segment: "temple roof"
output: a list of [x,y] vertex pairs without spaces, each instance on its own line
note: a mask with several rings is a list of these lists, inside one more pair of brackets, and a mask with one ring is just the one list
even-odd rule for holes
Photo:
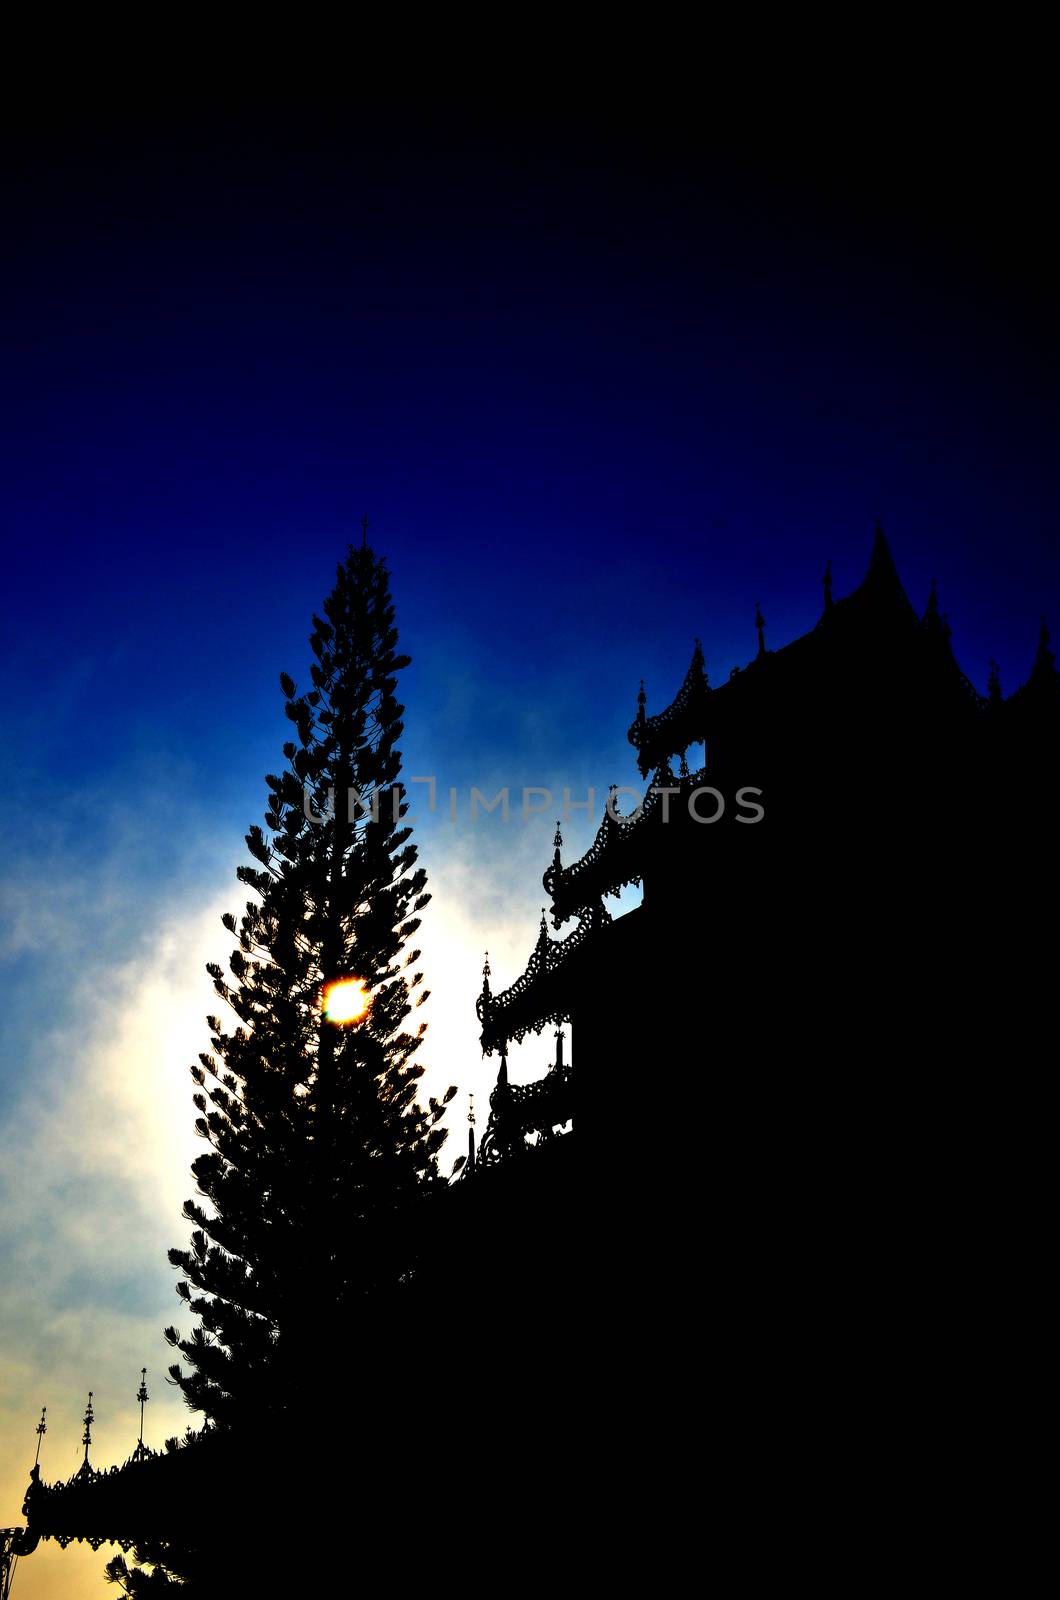
[[602,904],[597,904],[583,916],[577,927],[564,940],[553,940],[549,935],[543,911],[536,944],[524,971],[509,988],[496,995],[490,990],[488,961],[476,1010],[482,1028],[481,1041],[485,1055],[504,1048],[508,1041],[521,1039],[530,1031],[539,1033],[548,1022],[559,1024],[568,1020],[567,1011],[557,999],[556,976],[568,967],[594,928],[611,920]]
[[[932,727],[945,721],[970,730],[987,725],[987,709],[1000,703],[999,686],[981,696],[961,669],[952,650],[950,625],[941,610],[934,580],[923,616],[918,617],[905,591],[883,531],[877,527],[865,576],[849,595],[833,602],[830,563],[824,575],[824,608],[815,627],[777,650],[766,649],[761,609],[756,607],[760,652],[719,686],[710,687],[702,646],[698,638],[684,679],[672,703],[656,716],[647,717],[642,684],[636,717],[628,732],[643,776],[651,779],[645,800],[632,817],[616,818],[606,811],[593,843],[581,859],[563,868],[557,855],[542,880],[551,897],[554,926],[643,876],[644,848],[653,826],[657,790],[677,785],[683,792],[711,780],[706,769],[674,778],[671,759],[699,743],[712,743],[711,772],[716,751],[744,738],[748,730],[782,726],[788,714],[816,715],[815,701],[827,685],[841,694],[859,672],[916,707]],[[1060,708],[1060,679],[1044,625],[1031,679],[1000,707],[1012,722]]]
[[670,705],[653,717],[644,714],[644,690],[640,691],[636,717],[629,730],[629,741],[637,752],[637,765],[644,777],[694,744],[701,744],[768,693],[781,677],[822,667],[840,651],[855,646],[912,654],[925,673],[944,660],[963,699],[978,699],[977,692],[958,667],[950,649],[950,625],[938,615],[938,598],[934,589],[921,622],[903,587],[882,527],[877,528],[865,576],[852,592],[834,603],[831,597],[831,562],[825,574],[825,605],[816,626],[775,651],[765,648],[761,610],[755,606],[760,652],[743,667],[733,667],[728,682],[711,689],[698,637],[685,678]]
[[[906,594],[882,529],[877,527],[864,579],[847,597],[833,599],[830,562],[825,572],[823,613],[808,632],[775,650],[766,647],[766,621],[756,604],[757,654],[719,686],[710,685],[702,643],[697,638],[688,670],[671,704],[654,716],[647,716],[643,683],[629,737],[648,787],[645,799],[631,816],[619,816],[608,806],[592,844],[580,859],[564,867],[557,833],[555,855],[543,878],[556,929],[574,915],[581,921],[565,941],[550,940],[543,924],[526,972],[500,996],[484,995],[478,1006],[486,1051],[564,1016],[569,986],[563,970],[603,916],[603,897],[653,876],[662,862],[679,883],[690,857],[680,829],[662,844],[660,791],[676,791],[670,804],[680,815],[684,795],[704,786],[739,782],[768,770],[783,785],[785,774],[797,780],[809,761],[845,780],[851,760],[861,761],[861,774],[874,773],[881,754],[912,757],[921,772],[936,770],[976,772],[982,760],[1033,759],[1047,729],[1060,722],[1060,680],[1044,621],[1030,678],[1006,701],[994,669],[986,696],[979,693],[954,658],[949,621],[941,609],[934,579],[922,616],[918,615]],[[708,746],[707,766],[689,774],[684,752],[701,743]],[[674,776],[673,758],[680,756],[680,772]]]

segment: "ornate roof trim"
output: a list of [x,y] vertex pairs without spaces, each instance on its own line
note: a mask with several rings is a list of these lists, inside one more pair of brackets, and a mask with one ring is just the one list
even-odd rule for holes
[[594,930],[612,920],[601,902],[586,913],[572,932],[563,940],[551,940],[543,921],[538,939],[524,971],[507,990],[495,995],[480,995],[475,1008],[482,1027],[481,1039],[484,1054],[491,1055],[495,1049],[512,1040],[520,1040],[530,1032],[539,1033],[547,1023],[569,1022],[569,1015],[552,982]]
[[[628,740],[639,752],[638,765],[644,777],[665,758],[697,741],[694,737],[684,737],[688,725],[695,727],[697,717],[706,710],[707,700],[711,692],[701,642],[697,637],[691,661],[680,688],[669,706],[662,712],[650,717],[645,716],[642,683],[637,716],[628,731]],[[671,737],[675,729],[679,730],[676,745]]]
[[642,874],[641,842],[663,804],[662,790],[689,792],[704,780],[705,768],[676,777],[666,761],[654,774],[643,800],[633,813],[618,817],[607,807],[593,843],[581,858],[556,872],[553,866],[544,875],[544,885],[553,900],[553,926],[558,927],[572,916],[583,912],[609,894],[617,894],[622,887],[640,883]]

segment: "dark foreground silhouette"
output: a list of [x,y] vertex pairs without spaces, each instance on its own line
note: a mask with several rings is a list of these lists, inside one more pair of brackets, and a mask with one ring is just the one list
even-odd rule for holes
[[[316,1325],[268,1409],[236,1437],[218,1429],[176,1451],[63,1487],[30,1487],[29,1536],[83,1537],[187,1543],[198,1594],[271,1593],[285,1569],[305,1594],[415,1590],[454,1574],[473,1587],[566,1580],[670,1594],[697,1568],[737,1559],[739,1572],[887,1571],[914,1530],[990,1507],[994,1535],[1028,1481],[1016,1463],[1015,1414],[1033,1403],[1045,1281],[1046,1081],[1056,1033],[1053,917],[1060,684],[1044,626],[1028,683],[1009,697],[977,694],[958,667],[936,602],[915,614],[879,534],[864,583],[794,644],[759,655],[722,687],[708,688],[698,652],[674,707],[632,726],[645,777],[679,792],[666,824],[649,808],[636,824],[606,824],[586,859],[545,874],[557,927],[576,917],[582,935],[559,953],[546,929],[521,980],[480,1003],[485,1048],[567,1022],[573,1055],[563,1066],[574,1130],[555,1136],[556,1099],[507,1094],[503,1070],[480,1160],[456,1184],[431,1188],[392,1223],[408,1273],[338,1324]],[[762,821],[695,823],[684,802],[693,788],[761,789]],[[644,905],[611,922],[601,896],[637,877]],[[704,740],[707,766],[682,775],[680,757]]]

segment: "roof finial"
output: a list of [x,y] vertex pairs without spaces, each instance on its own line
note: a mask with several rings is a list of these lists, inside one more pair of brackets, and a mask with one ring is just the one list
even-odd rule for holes
[[990,706],[1000,705],[1002,698],[999,663],[992,659],[989,663],[988,692]]
[[640,681],[639,691],[637,698],[637,705],[636,722],[641,724],[645,721],[646,713],[646,695],[643,677]]
[[875,530],[867,577],[872,576],[897,580],[897,572],[885,533],[879,517],[875,521]]
[[824,594],[824,611],[826,612],[833,606],[833,597],[832,562],[830,558],[826,561],[826,567],[822,579]]
[[766,624],[758,600],[755,603],[755,625],[758,636],[758,657],[763,656],[766,652],[764,637]]
[[556,1056],[555,1069],[562,1072],[564,1065],[564,1052],[563,1048],[565,1035],[562,1029],[557,1029],[555,1036],[556,1042]]
[[931,577],[929,594],[922,620],[925,629],[934,637],[949,641],[951,633],[947,615],[940,613],[938,595],[937,579]]
[[497,1087],[507,1087],[508,1081],[507,1042],[506,1040],[501,1043],[499,1069],[498,1074]]
[[468,1127],[468,1150],[467,1167],[469,1172],[473,1171],[475,1166],[475,1125],[474,1094],[469,1092]]
[[490,979],[491,971],[488,953],[488,950],[485,954],[483,969],[483,984],[481,994],[483,1009],[487,1005],[491,998]]
[[37,1442],[34,1465],[36,1466],[39,1462],[39,1458],[43,1437],[47,1430],[46,1421],[46,1414],[47,1406],[42,1406],[40,1419],[36,1427]]
[[93,1392],[89,1391],[87,1404],[83,1419],[84,1427],[82,1442],[85,1454],[82,1471],[91,1470],[89,1466],[89,1451],[91,1443],[91,1427],[94,1417],[92,1402]]
[[138,1442],[133,1459],[144,1459],[148,1453],[143,1441],[144,1421],[144,1408],[149,1398],[146,1385],[146,1367],[142,1367],[141,1372],[141,1383],[136,1394],[136,1398],[140,1406],[140,1425]]
[[1053,679],[1055,672],[1055,655],[1050,649],[1050,631],[1044,613],[1040,618],[1040,624],[1038,648],[1031,672],[1029,682],[1048,682]]
[[1050,639],[1050,632],[1046,617],[1043,613],[1040,618],[1039,649],[1039,656],[1046,658],[1050,665],[1054,659],[1049,649]]
[[556,829],[553,842],[554,844],[554,866],[558,872],[561,868],[561,851],[563,843],[561,828],[561,822],[557,818]]

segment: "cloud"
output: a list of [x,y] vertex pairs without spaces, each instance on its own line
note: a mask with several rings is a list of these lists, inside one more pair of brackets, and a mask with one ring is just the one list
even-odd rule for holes
[[[100,875],[58,872],[52,859],[39,879],[27,869],[16,883],[10,948],[47,955],[49,1003],[24,1039],[0,1160],[0,1192],[4,1221],[0,1266],[6,1288],[0,1315],[0,1525],[18,1524],[41,1404],[49,1406],[42,1462],[45,1480],[69,1475],[81,1460],[81,1418],[88,1389],[94,1390],[93,1460],[101,1466],[125,1459],[137,1439],[138,1413],[134,1397],[141,1366],[148,1366],[147,1442],[157,1446],[191,1420],[177,1392],[163,1380],[171,1355],[160,1333],[169,1321],[184,1325],[165,1251],[187,1235],[181,1204],[195,1191],[189,1165],[202,1146],[194,1134],[189,1066],[208,1042],[205,1015],[218,1007],[205,962],[226,959],[231,941],[218,920],[245,897],[228,870],[186,885],[176,901],[153,885],[123,880],[112,859]],[[472,832],[442,825],[420,841],[433,895],[418,939],[430,998],[411,1020],[429,1022],[423,1049],[425,1095],[457,1083],[443,1168],[466,1150],[468,1093],[474,1093],[482,1136],[497,1060],[482,1060],[474,1008],[487,941],[498,988],[519,975],[536,937],[541,866],[550,853],[551,821]],[[18,1600],[54,1600],[90,1589],[109,1554],[46,1546],[19,1565]],[[513,1078],[538,1076],[552,1053],[547,1034],[512,1052]],[[93,957],[92,923],[120,916],[131,937]],[[215,839],[203,855],[212,868],[218,856]]]
[[[137,1440],[138,1414],[134,1397],[142,1365],[149,1367],[146,1438],[156,1446],[190,1420],[181,1398],[163,1379],[170,1355],[160,1333],[177,1308],[166,1250],[188,1231],[179,1210],[194,1186],[188,1168],[196,1148],[187,1067],[203,1045],[213,989],[203,967],[224,938],[218,919],[224,902],[216,886],[142,931],[139,954],[113,966],[92,967],[68,983],[62,1015],[41,1032],[23,1069],[0,1155],[4,1226],[0,1265],[6,1286],[0,1323],[0,1522],[17,1525],[42,1403],[49,1407],[41,1460],[46,1480],[69,1475],[81,1457],[81,1414],[90,1387],[96,1413],[93,1458],[100,1465],[125,1459]],[[50,1547],[19,1565],[18,1592],[22,1600],[69,1593],[101,1567],[107,1555],[63,1558]]]

